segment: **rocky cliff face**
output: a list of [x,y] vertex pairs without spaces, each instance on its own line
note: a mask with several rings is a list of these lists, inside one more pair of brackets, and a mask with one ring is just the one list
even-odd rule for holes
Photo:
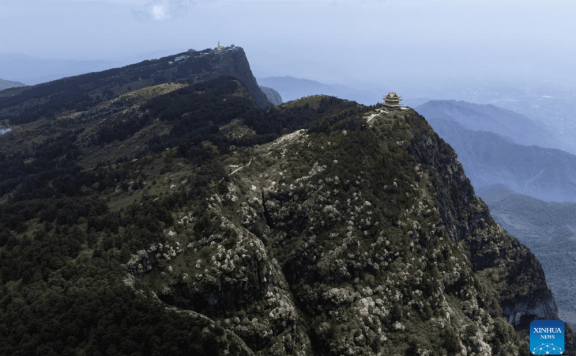
[[531,197],[519,194],[502,185],[495,185],[486,189],[476,190],[489,207],[491,215],[507,232],[516,237],[534,253],[543,267],[547,282],[551,289],[562,320],[570,322],[573,328],[576,321],[574,312],[576,304],[576,291],[573,286],[576,282],[576,277],[570,272],[574,262],[573,256],[576,251],[576,242],[573,238],[576,227],[576,222],[573,217],[576,216],[576,203],[560,203],[538,200]]
[[266,95],[268,99],[272,104],[277,105],[282,104],[282,99],[279,93],[275,90],[271,88],[263,86],[260,86],[260,88],[265,95]]
[[[214,51],[202,51],[200,56],[194,56],[193,52],[189,58],[184,59],[188,61],[192,60],[192,63],[183,64],[183,70],[189,67],[188,72],[180,73],[178,75],[190,78],[198,76],[199,80],[211,80],[223,76],[232,76],[241,81],[260,107],[265,107],[271,105],[266,96],[259,87],[251,71],[247,57],[244,51],[241,47],[223,47],[222,52]],[[195,70],[200,63],[205,63],[206,68],[206,72],[202,72],[198,75]],[[183,53],[180,57],[186,56]]]

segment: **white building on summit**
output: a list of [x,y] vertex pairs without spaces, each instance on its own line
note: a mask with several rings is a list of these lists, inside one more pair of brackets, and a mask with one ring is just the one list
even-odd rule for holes
[[395,92],[391,92],[384,97],[385,102],[383,105],[388,108],[395,109],[401,109],[402,107],[399,103],[401,99]]

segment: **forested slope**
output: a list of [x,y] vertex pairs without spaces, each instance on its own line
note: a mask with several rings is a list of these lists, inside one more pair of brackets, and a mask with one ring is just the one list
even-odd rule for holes
[[[84,112],[72,110],[17,126],[0,138],[0,355],[203,355],[454,355],[458,354],[529,355],[527,333],[531,319],[557,319],[557,309],[537,258],[493,221],[485,204],[476,196],[452,149],[434,133],[424,118],[412,110],[383,113],[366,120],[377,108],[325,96],[313,96],[263,109],[240,80],[227,76],[195,84],[165,83],[126,92],[111,101],[103,101]],[[567,327],[567,348],[574,349],[572,328]]]

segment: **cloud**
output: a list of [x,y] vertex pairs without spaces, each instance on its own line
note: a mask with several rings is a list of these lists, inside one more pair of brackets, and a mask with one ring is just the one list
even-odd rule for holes
[[193,2],[189,0],[152,0],[142,7],[135,9],[134,14],[139,18],[156,21],[167,21],[175,18],[185,11],[189,7],[193,5]]

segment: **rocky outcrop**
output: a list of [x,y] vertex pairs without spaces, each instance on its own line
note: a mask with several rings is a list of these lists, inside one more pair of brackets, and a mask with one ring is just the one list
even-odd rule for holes
[[273,89],[268,87],[262,86],[259,87],[273,105],[277,105],[282,104],[282,99],[279,93]]
[[[186,77],[195,82],[199,80],[205,81],[215,79],[221,76],[232,76],[240,80],[260,107],[266,107],[272,105],[258,85],[256,80],[251,71],[247,57],[244,51],[241,47],[224,47],[221,52],[213,50],[205,50],[200,52],[196,52],[183,60],[178,69],[178,77]],[[176,58],[186,56],[186,54],[176,55]]]

